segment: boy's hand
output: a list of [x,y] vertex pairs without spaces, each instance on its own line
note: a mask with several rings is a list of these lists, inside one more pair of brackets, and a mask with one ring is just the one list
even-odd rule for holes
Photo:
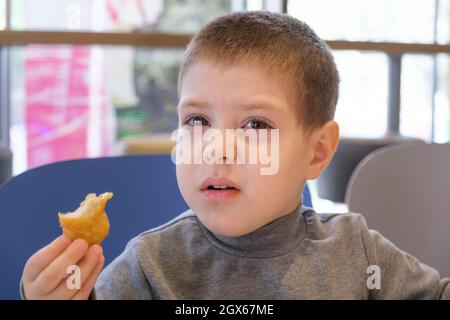
[[[24,292],[26,299],[87,299],[89,296],[104,264],[104,259],[102,249],[99,245],[92,245],[90,248],[85,240],[79,239],[72,241],[67,236],[60,236],[51,243],[34,254],[27,262],[25,266],[22,279]],[[68,275],[67,270],[70,265],[78,265],[81,275],[81,289],[72,289],[68,287],[66,282]]]

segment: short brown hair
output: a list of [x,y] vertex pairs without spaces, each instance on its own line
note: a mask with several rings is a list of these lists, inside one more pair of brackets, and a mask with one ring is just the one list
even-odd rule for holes
[[300,117],[301,124],[306,128],[312,129],[334,118],[339,89],[339,75],[332,55],[329,48],[324,41],[320,39],[308,25],[288,15],[263,11],[248,11],[228,14],[217,18],[204,26],[193,38],[187,47],[178,77],[178,86],[181,87],[182,79],[188,68],[200,58],[209,57],[219,62],[232,63],[239,60],[253,61],[287,77],[288,81],[292,81],[299,94],[299,101],[301,106]]

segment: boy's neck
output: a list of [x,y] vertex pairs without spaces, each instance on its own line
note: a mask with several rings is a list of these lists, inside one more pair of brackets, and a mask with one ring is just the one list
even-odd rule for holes
[[301,213],[310,208],[298,206],[295,210],[246,235],[235,237],[222,236],[211,232],[199,221],[201,227],[207,236],[215,245],[228,252],[235,255],[250,257],[273,257],[287,252],[297,247],[304,238],[306,234],[306,224]]

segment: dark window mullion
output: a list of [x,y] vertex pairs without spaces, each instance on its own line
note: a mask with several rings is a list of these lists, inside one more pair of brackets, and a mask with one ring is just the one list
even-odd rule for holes
[[388,105],[387,124],[387,131],[388,135],[393,135],[395,136],[400,134],[400,119],[401,97],[401,65],[402,55],[398,54],[388,54],[388,100],[387,107]]
[[282,13],[287,13],[288,9],[288,1],[290,0],[282,0]]

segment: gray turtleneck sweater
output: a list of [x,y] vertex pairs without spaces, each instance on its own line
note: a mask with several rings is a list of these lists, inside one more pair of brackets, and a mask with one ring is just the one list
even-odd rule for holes
[[362,216],[358,214],[317,214],[311,209],[303,207],[247,235],[239,237],[226,237],[213,234],[201,223],[191,209],[166,224],[143,233],[129,242],[124,252],[103,271],[96,285],[95,294],[96,299],[450,299],[450,279],[441,279],[437,271],[421,263],[417,259],[402,251],[375,231],[369,230]]

